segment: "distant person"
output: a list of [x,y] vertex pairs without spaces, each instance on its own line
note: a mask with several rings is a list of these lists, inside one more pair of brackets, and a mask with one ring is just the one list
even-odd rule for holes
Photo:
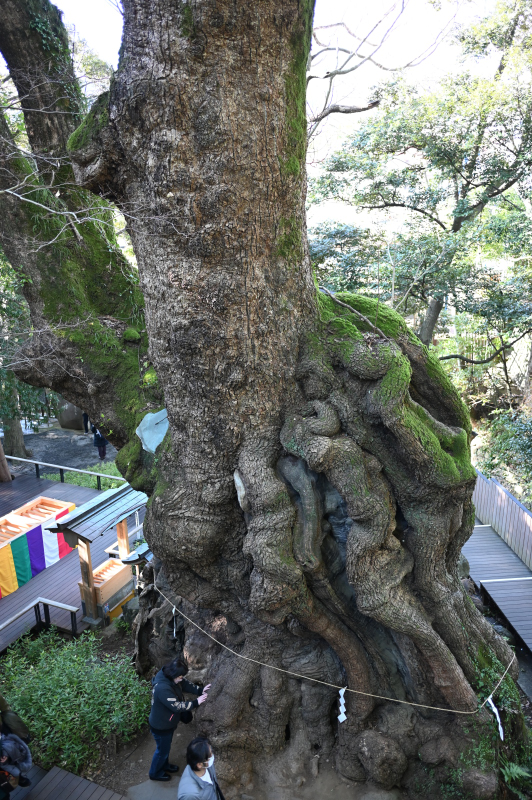
[[98,448],[99,455],[99,459],[102,461],[106,458],[106,447],[108,442],[102,433],[97,429],[95,425],[92,425],[91,428],[92,433],[94,434],[93,445]]
[[19,737],[14,734],[0,735],[0,747],[1,751],[0,762],[1,769],[11,775],[18,782],[18,786],[24,787],[29,786],[31,782],[25,775],[32,767],[32,760],[31,753],[27,744]]
[[82,412],[83,423],[84,429],[84,431],[87,435],[89,432],[89,417],[88,413],[84,412]]
[[[170,773],[178,772],[179,767],[168,762],[174,732],[179,722],[186,724],[192,721],[192,710],[206,701],[210,683],[204,689],[185,680],[185,676],[188,672],[188,666],[180,659],[176,659],[162,668],[152,680],[152,704],[149,719],[150,729],[156,743],[156,748],[149,771],[149,779],[156,781],[170,781]],[[185,701],[183,692],[199,696],[195,700]]]
[[223,794],[218,784],[214,764],[214,757],[211,745],[206,737],[198,737],[191,741],[187,748],[187,766],[184,771],[179,784],[177,800],[224,800]]

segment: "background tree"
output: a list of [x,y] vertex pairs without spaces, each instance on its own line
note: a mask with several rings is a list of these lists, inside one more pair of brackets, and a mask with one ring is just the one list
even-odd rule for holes
[[18,380],[10,367],[17,366],[17,352],[23,343],[31,335],[31,324],[28,306],[22,294],[21,285],[14,271],[0,253],[0,418],[3,429],[3,448],[5,454],[23,458],[31,458],[31,452],[25,446],[21,418],[37,430],[40,422],[47,422],[49,415],[57,412],[57,396],[53,391],[47,396],[45,391],[36,388]]
[[[453,238],[475,222],[489,204],[516,186],[528,193],[531,167],[531,119],[532,97],[530,82],[530,11],[524,3],[499,3],[494,15],[466,30],[460,37],[465,54],[492,60],[496,54],[498,64],[491,79],[465,72],[447,77],[434,92],[420,94],[399,79],[378,92],[380,102],[379,111],[350,137],[342,149],[329,160],[325,174],[316,182],[314,193],[316,199],[336,198],[362,209],[404,209],[407,213],[420,216],[431,225],[434,236],[441,240],[444,256],[438,267],[450,270],[457,247]],[[422,341],[429,345],[446,293],[436,288],[419,332]]]
[[[467,756],[460,771],[443,766],[438,782],[495,798],[500,747],[492,720],[484,709],[473,719],[453,712],[474,712],[487,670],[490,686],[512,660],[512,652],[468,600],[456,570],[461,547],[471,532],[474,516],[470,498],[476,476],[469,460],[470,425],[467,412],[439,365],[396,314],[374,300],[347,293],[335,298],[315,291],[309,264],[305,227],[305,78],[312,24],[312,3],[266,1],[259,5],[221,0],[192,5],[161,0],[154,15],[151,0],[125,0],[121,60],[108,95],[101,96],[74,132],[80,113],[58,13],[45,1],[5,0],[0,45],[21,98],[32,156],[24,159],[4,127],[1,199],[7,222],[0,230],[6,257],[32,280],[24,286],[37,334],[23,347],[32,365],[16,371],[39,385],[53,386],[74,403],[87,383],[93,412],[102,414],[102,430],[121,447],[118,462],[126,477],[152,494],[145,523],[146,538],[162,563],[153,577],[171,601],[159,611],[170,619],[173,604],[189,613],[231,649],[208,645],[186,624],[182,646],[193,667],[214,677],[209,701],[197,717],[219,753],[219,775],[236,797],[241,776],[256,773],[268,792],[291,799],[293,777],[318,753],[350,780],[404,786],[413,799],[437,793],[418,754],[421,743],[450,737]],[[147,363],[143,328],[133,350],[125,329],[141,318],[142,301],[106,227],[108,207],[88,194],[95,191],[116,202],[124,214],[137,258],[151,358],[171,427],[153,459],[143,452],[134,427],[159,398],[141,387]],[[524,734],[515,687],[508,676],[498,699],[504,714],[506,755],[515,759]],[[350,688],[347,722],[337,725],[335,689],[317,681]],[[487,748],[483,772],[473,768],[469,757],[481,738]],[[390,703],[382,697],[448,708],[449,713]],[[73,188],[64,154],[68,134],[68,150],[82,189]],[[30,214],[36,198],[46,208],[37,221]],[[73,296],[69,304],[57,290],[67,284]]]

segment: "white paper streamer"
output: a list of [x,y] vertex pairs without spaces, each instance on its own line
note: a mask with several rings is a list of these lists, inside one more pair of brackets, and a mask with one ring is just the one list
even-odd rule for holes
[[338,719],[340,723],[344,722],[347,718],[345,712],[346,711],[344,695],[346,688],[339,689],[340,700],[339,698],[339,708],[340,714],[338,715]]
[[504,742],[504,733],[499,714],[498,710],[492,700],[492,696],[490,695],[487,700],[487,704],[489,705],[493,712],[496,717],[498,724],[500,737]]
[[174,631],[173,635],[174,641],[176,638],[176,608],[174,605],[173,610],[173,623]]

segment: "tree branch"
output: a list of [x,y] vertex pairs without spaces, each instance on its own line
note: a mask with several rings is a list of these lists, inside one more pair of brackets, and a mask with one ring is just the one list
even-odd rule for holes
[[527,330],[512,342],[507,344],[503,344],[503,346],[496,350],[493,355],[486,359],[478,360],[471,359],[460,354],[455,354],[439,357],[439,360],[459,359],[465,362],[479,365],[491,362],[494,359],[505,350],[509,349],[528,334],[532,332],[532,328]]
[[318,123],[331,114],[335,113],[348,114],[361,113],[370,110],[379,106],[381,100],[376,100],[364,107],[352,106],[342,106],[337,104],[329,106],[310,120],[310,123],[314,125]]
[[415,206],[410,205],[405,203],[384,203],[379,205],[361,205],[360,208],[369,209],[384,209],[394,207],[400,207],[409,209],[417,212],[427,217],[438,224],[443,230],[447,232],[447,228],[439,219],[428,212]]

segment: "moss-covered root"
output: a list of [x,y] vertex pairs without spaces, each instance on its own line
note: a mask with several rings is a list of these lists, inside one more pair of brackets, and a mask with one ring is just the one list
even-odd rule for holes
[[347,573],[350,583],[354,586],[359,610],[389,628],[411,636],[425,656],[433,671],[435,683],[452,706],[467,711],[475,707],[476,698],[461,669],[450,651],[432,627],[423,608],[403,580],[412,571],[413,560],[410,554],[393,535],[395,524],[395,506],[388,487],[380,474],[380,466],[375,458],[363,454],[362,450],[346,435],[335,435],[338,428],[334,423],[335,413],[333,409],[326,410],[325,403],[313,403],[318,416],[306,419],[299,415],[290,416],[281,430],[281,440],[285,450],[304,459],[313,470],[324,473],[345,499],[351,517],[354,521],[347,541]]

